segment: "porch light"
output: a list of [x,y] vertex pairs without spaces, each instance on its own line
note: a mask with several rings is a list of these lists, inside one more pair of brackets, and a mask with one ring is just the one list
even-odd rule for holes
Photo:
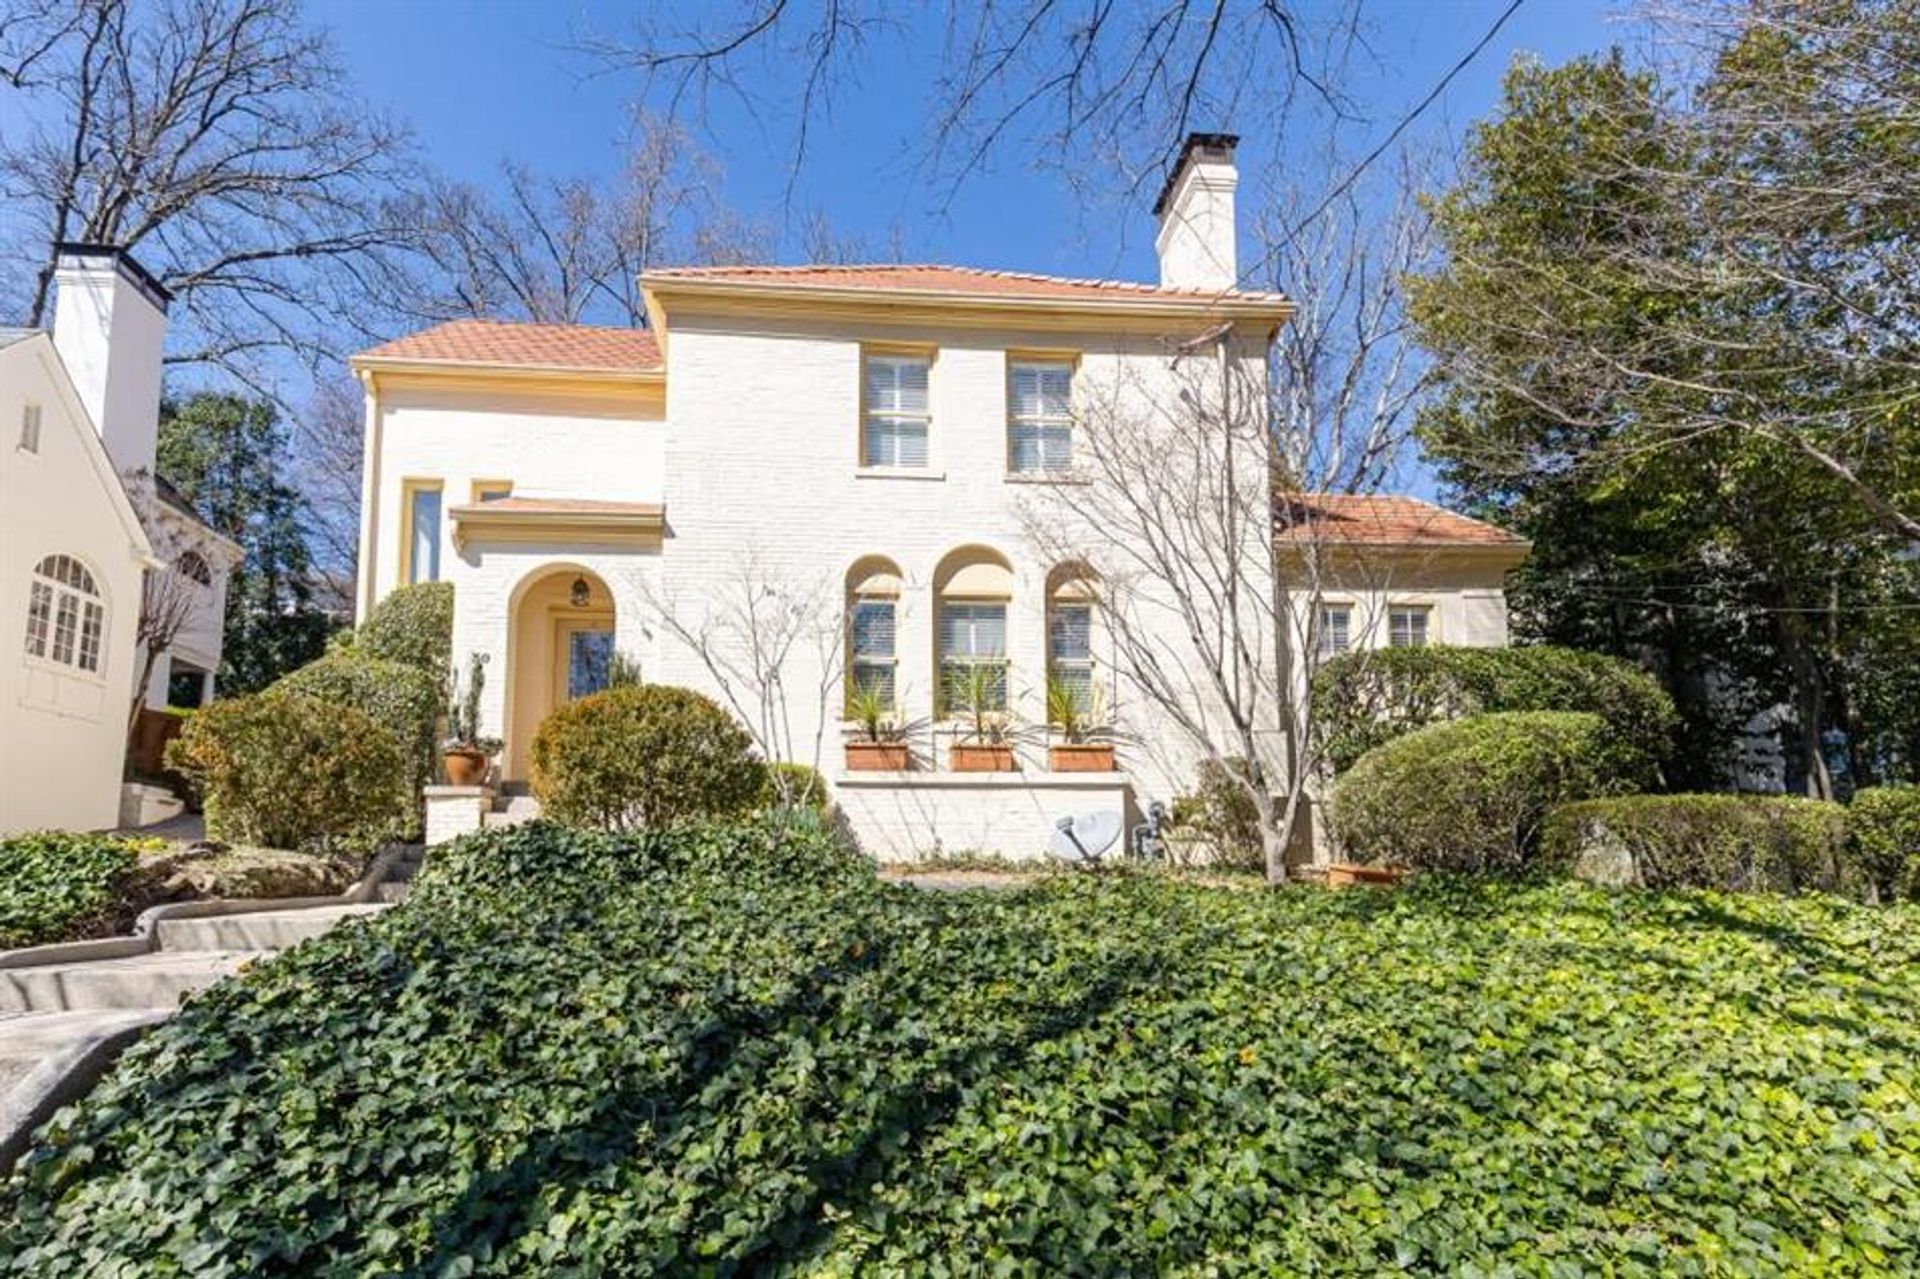
[[570,601],[573,607],[586,608],[590,602],[590,587],[584,576],[577,576],[572,583],[570,589]]

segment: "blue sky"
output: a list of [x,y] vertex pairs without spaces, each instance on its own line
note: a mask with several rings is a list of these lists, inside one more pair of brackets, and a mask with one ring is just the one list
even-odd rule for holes
[[[1149,198],[1077,192],[1059,171],[1004,154],[992,172],[973,178],[944,209],[916,179],[911,161],[939,45],[937,9],[902,6],[928,25],[889,42],[862,65],[859,83],[838,96],[827,136],[818,138],[785,206],[790,141],[726,103],[714,112],[702,143],[723,168],[725,202],[741,214],[780,223],[784,209],[823,213],[836,233],[883,244],[897,231],[907,258],[1060,273],[1153,278]],[[636,87],[632,80],[602,73],[571,49],[583,32],[613,30],[636,10],[627,6],[497,0],[310,0],[311,17],[334,32],[367,100],[409,120],[429,161],[451,176],[486,183],[506,156],[559,175],[603,174],[619,165],[621,134]],[[1505,0],[1370,0],[1364,12],[1374,62],[1352,85],[1367,120],[1349,131],[1355,152],[1385,130],[1459,58],[1505,6]],[[1455,133],[1496,103],[1500,76],[1512,57],[1527,52],[1553,63],[1605,45],[1620,34],[1600,0],[1528,0],[1429,117],[1428,129]],[[1249,137],[1242,147],[1250,170],[1270,158],[1272,139]],[[1237,121],[1201,121],[1231,131]],[[796,231],[782,256],[794,258]]]

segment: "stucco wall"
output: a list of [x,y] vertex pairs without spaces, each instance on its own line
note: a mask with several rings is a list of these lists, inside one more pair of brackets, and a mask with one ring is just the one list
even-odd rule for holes
[[1048,856],[1048,842],[1059,819],[1104,811],[1120,816],[1120,836],[1105,855],[1116,858],[1123,855],[1132,825],[1139,819],[1126,778],[1119,774],[996,775],[950,774],[848,774],[836,786],[836,800],[846,827],[862,851],[882,862],[909,862],[937,856],[986,855],[1022,861],[1038,860]]
[[[80,829],[110,827],[116,822],[126,726],[135,678],[133,637],[140,596],[141,550],[112,497],[118,482],[90,450],[93,427],[55,379],[65,379],[48,342],[38,337],[0,348],[0,832],[49,827]],[[102,669],[96,674],[26,656],[23,642],[32,569],[44,556],[60,553],[78,558],[90,570],[105,605]],[[40,450],[34,455],[17,448],[23,406],[30,401],[42,406]]]

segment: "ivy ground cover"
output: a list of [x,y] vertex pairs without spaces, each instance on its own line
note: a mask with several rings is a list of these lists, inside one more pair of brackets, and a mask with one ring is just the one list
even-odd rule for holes
[[606,839],[537,826],[467,840],[429,866],[412,901],[378,919],[344,927],[202,997],[133,1051],[87,1102],[58,1120],[0,1193],[0,1267],[36,1274],[1382,1274],[1889,1274],[1920,1265],[1920,913],[1823,899],[1608,893],[1579,886],[1434,881],[1394,894],[1226,891],[1149,879],[1064,879],[1005,894],[939,894],[880,883],[818,835],[758,825]]

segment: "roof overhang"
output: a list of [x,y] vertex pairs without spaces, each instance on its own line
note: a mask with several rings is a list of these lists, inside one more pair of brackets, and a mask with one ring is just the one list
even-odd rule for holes
[[1410,566],[1464,568],[1508,571],[1524,562],[1531,553],[1531,543],[1523,540],[1496,542],[1360,542],[1329,539],[1320,541],[1276,539],[1274,556],[1283,563],[1300,563],[1313,559],[1343,567],[1373,563],[1396,567]]
[[663,505],[612,504],[593,510],[580,505],[548,508],[504,507],[496,503],[475,503],[451,508],[456,547],[475,542],[500,543],[556,543],[604,546],[656,544],[665,531],[665,514]]
[[664,367],[624,368],[562,366],[453,360],[426,360],[360,355],[349,357],[349,367],[363,380],[389,375],[434,379],[508,381],[534,384],[579,386],[588,384],[619,388],[663,386],[666,375]]
[[1259,326],[1269,337],[1294,314],[1294,304],[1280,297],[1233,295],[1182,297],[1115,289],[1112,297],[985,294],[960,290],[883,288],[643,274],[641,281],[648,308],[664,334],[667,304],[678,298],[699,304],[703,310],[771,315],[816,316],[828,314],[983,327],[1015,324],[1034,329],[1163,329],[1169,324],[1249,324]]

